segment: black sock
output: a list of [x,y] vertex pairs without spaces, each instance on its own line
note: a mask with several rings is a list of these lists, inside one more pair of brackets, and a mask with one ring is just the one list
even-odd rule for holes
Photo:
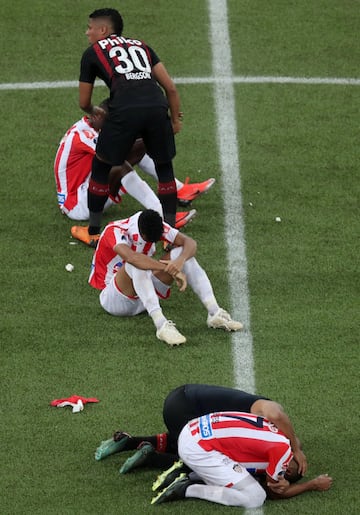
[[151,436],[131,436],[129,440],[126,443],[123,449],[124,451],[127,450],[134,450],[143,442],[147,442],[153,445],[153,446],[156,450],[157,441],[157,437],[158,436],[155,435]]

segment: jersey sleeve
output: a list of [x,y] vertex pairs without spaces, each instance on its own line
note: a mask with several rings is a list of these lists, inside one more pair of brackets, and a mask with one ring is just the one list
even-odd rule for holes
[[151,47],[147,46],[147,50],[148,49],[151,61],[151,66],[153,67],[160,62],[160,59],[156,53]]
[[172,244],[175,240],[179,232],[177,229],[171,226],[165,222],[163,222],[163,234],[161,238],[162,241],[165,241]]
[[80,65],[80,71],[79,82],[85,82],[93,84],[97,76],[97,71],[94,60],[94,51],[92,47],[90,47],[83,53]]
[[285,473],[289,463],[292,459],[293,455],[290,445],[283,444],[276,447],[271,453],[268,466],[265,472],[273,479],[278,481],[278,476]]

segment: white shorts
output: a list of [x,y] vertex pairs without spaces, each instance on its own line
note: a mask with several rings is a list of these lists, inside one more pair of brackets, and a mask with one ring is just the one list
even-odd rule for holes
[[[137,297],[129,297],[123,294],[119,289],[116,283],[114,275],[110,282],[100,293],[100,303],[104,310],[110,314],[116,316],[134,316],[143,312],[146,310],[141,300]],[[158,297],[165,299],[169,297],[171,288],[160,281],[149,271],[153,283]]]
[[[86,181],[79,186],[77,193],[77,204],[70,210],[59,204],[60,209],[62,213],[69,217],[70,219],[78,221],[84,221],[89,219],[88,198],[88,192],[89,176]],[[104,205],[104,210],[115,204],[109,197]]]
[[197,442],[197,438],[192,435],[189,427],[187,424],[182,430],[179,436],[178,443],[178,454],[185,464],[193,470],[207,485],[215,485],[225,487],[237,486],[239,482],[243,482],[244,486],[256,481],[243,466],[216,450],[208,451],[204,450]]

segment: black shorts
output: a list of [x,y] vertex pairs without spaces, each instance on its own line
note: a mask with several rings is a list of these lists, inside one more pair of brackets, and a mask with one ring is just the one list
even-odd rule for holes
[[147,152],[156,163],[168,163],[174,158],[176,151],[174,135],[171,122],[166,108],[162,107],[143,107],[110,111],[108,118],[106,119],[103,127],[100,132],[97,144],[96,151],[99,158],[114,166],[120,165],[124,162],[132,147],[136,139],[140,137],[143,139]]
[[241,411],[250,413],[252,405],[256,400],[263,399],[269,400],[265,397],[256,395],[232,388],[202,384],[187,384],[179,387],[170,392],[164,401],[163,410],[163,419],[170,435],[170,440],[172,444],[176,448],[178,437],[183,427],[192,419],[211,413],[219,411]]

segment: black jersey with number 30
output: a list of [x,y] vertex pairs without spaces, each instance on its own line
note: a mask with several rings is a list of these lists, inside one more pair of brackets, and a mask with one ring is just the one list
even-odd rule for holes
[[83,53],[80,72],[80,82],[94,83],[97,77],[103,80],[109,88],[113,106],[118,109],[131,107],[152,106],[159,106],[168,107],[167,101],[161,89],[152,75],[152,68],[160,61],[157,55],[151,48],[141,41],[116,35],[112,35],[95,43]]

